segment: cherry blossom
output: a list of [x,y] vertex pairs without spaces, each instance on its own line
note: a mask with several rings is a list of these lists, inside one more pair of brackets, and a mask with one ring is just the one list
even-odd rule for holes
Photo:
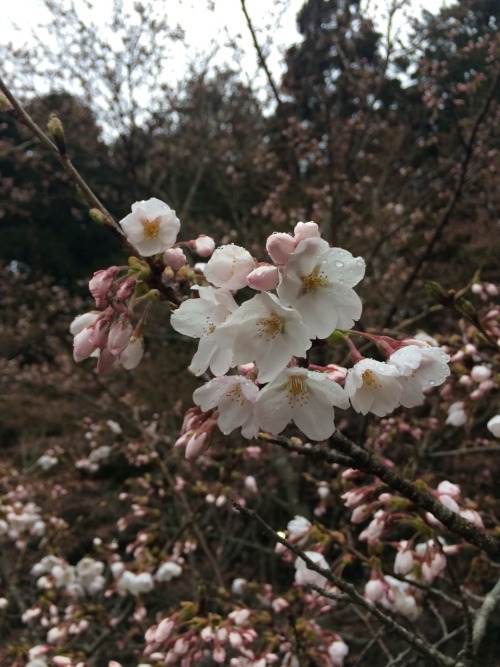
[[231,290],[237,290],[247,286],[247,276],[256,266],[256,262],[247,250],[239,246],[232,244],[219,247],[215,250],[204,269],[204,273],[207,280],[215,286]]
[[342,388],[323,374],[302,368],[285,368],[275,379],[262,389],[257,400],[257,415],[262,427],[277,436],[286,426],[292,420],[305,435],[313,440],[324,440],[331,436],[335,429],[334,418],[334,407],[348,408],[348,400]]
[[[303,559],[299,557],[295,562],[296,573],[295,574],[295,582],[300,585],[311,585],[311,584],[323,587],[327,584],[327,579],[319,573],[313,570],[311,570]],[[322,569],[329,570],[329,567],[324,557],[321,553],[314,551],[305,551],[304,554],[318,567]]]
[[491,432],[494,437],[499,438],[500,438],[500,415],[496,415],[490,419],[487,423],[487,429]]
[[244,438],[253,438],[258,436],[259,426],[255,418],[254,411],[255,402],[259,393],[257,386],[250,379],[237,375],[217,377],[195,390],[193,397],[194,402],[205,412],[218,406],[218,425],[221,431],[226,435],[241,426]]
[[154,255],[173,247],[180,228],[180,222],[175,213],[167,204],[155,198],[144,201],[140,201],[132,204],[132,212],[119,222],[129,241],[142,256],[146,257]]
[[421,404],[424,399],[423,390],[429,387],[438,386],[442,384],[450,374],[448,363],[451,357],[438,347],[415,345],[404,345],[394,352],[388,359],[388,363],[393,365],[399,370],[400,376],[398,380],[402,388],[400,403],[405,407],[410,408]]
[[360,258],[355,258],[348,251],[338,248],[332,248],[322,239],[313,237],[305,239],[298,244],[283,270],[282,280],[276,291],[283,302],[297,309],[307,324],[311,337],[326,338],[336,329],[350,329],[356,320],[361,316],[362,308],[361,300],[352,288],[363,278],[366,263]]
[[382,417],[391,412],[399,405],[402,392],[402,388],[399,382],[400,372],[396,366],[371,359],[365,358],[356,363],[347,373],[345,384],[345,389],[353,407],[356,411],[365,414],[372,412],[376,415]]
[[219,346],[218,341],[214,334],[218,328],[232,312],[236,311],[238,307],[229,290],[210,287],[199,287],[199,298],[195,298],[184,301],[181,305],[171,316],[172,327],[178,332],[188,336],[200,338],[199,347],[192,360],[190,368],[195,375],[200,375],[210,368],[215,375],[223,375],[228,371],[232,364],[233,355],[230,346],[224,347]]
[[284,306],[277,297],[265,291],[245,302],[216,329],[215,340],[220,347],[232,350],[233,365],[244,364],[254,362],[258,368],[258,380],[262,383],[269,382],[278,375],[294,356],[303,357],[311,345],[307,327],[295,309]]

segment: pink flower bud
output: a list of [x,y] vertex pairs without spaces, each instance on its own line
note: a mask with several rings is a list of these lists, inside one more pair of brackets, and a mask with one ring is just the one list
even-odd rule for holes
[[89,282],[89,289],[96,302],[96,306],[99,308],[104,308],[107,304],[106,296],[110,289],[113,283],[113,278],[119,267],[114,266],[104,270],[100,270],[94,273],[93,277]]
[[394,573],[404,576],[410,572],[413,566],[413,555],[411,549],[404,549],[397,552],[394,564]]
[[295,247],[295,239],[289,234],[275,232],[267,240],[266,245],[266,249],[273,262],[278,265],[283,265],[287,263],[289,258]]
[[117,356],[121,354],[128,345],[132,334],[132,327],[127,319],[121,319],[114,322],[110,329],[107,344],[109,350],[113,356]]
[[382,580],[377,578],[378,579],[372,579],[365,584],[364,594],[367,599],[373,602],[379,601],[384,595],[386,591],[386,586]]
[[470,372],[470,376],[475,382],[480,383],[484,381],[489,379],[492,373],[490,368],[486,366],[482,365],[475,365]]
[[448,481],[449,480],[443,480],[438,486],[436,491],[440,494],[444,494],[452,497],[453,498],[458,498],[461,493],[460,487],[457,485]]
[[362,523],[369,515],[371,511],[369,505],[360,505],[353,510],[351,517],[351,522],[355,524]]
[[154,633],[154,641],[161,643],[167,640],[171,634],[174,627],[173,621],[169,619],[163,619],[158,625]]
[[344,661],[345,656],[348,654],[349,650],[348,646],[341,640],[337,640],[330,645],[328,649],[328,654],[332,661],[333,661],[334,667],[343,667]]
[[205,451],[208,446],[208,437],[206,432],[202,432],[202,433],[194,435],[188,440],[186,447],[185,454],[185,458],[189,460],[193,460],[197,458]]
[[203,257],[207,257],[211,256],[215,249],[215,242],[211,237],[201,234],[198,238],[191,242],[190,244],[193,249],[199,256]]
[[124,301],[130,297],[134,293],[137,282],[137,278],[134,276],[130,276],[120,285],[118,289],[116,294],[116,298],[121,301]]
[[165,251],[163,256],[165,264],[171,268],[176,271],[186,264],[186,256],[181,248],[172,248]]
[[95,350],[96,346],[93,341],[92,330],[91,328],[85,328],[74,337],[73,346],[73,356],[75,361],[78,362],[88,358]]
[[311,221],[306,223],[302,222],[298,222],[294,229],[294,239],[296,247],[302,240],[308,238],[319,238],[321,235],[317,224]]
[[141,362],[144,352],[144,345],[142,337],[136,338],[132,336],[127,346],[120,355],[119,360],[121,365],[127,370],[133,370]]
[[279,280],[279,272],[276,266],[262,264],[247,275],[247,283],[252,289],[262,291],[272,291],[278,286]]

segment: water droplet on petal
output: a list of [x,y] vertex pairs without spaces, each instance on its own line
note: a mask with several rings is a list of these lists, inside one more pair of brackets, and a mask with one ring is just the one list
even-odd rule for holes
[[337,268],[342,268],[344,265],[344,263],[338,260],[337,259],[334,263]]

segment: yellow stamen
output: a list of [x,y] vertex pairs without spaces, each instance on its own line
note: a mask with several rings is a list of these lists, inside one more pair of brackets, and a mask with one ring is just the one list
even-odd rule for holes
[[157,238],[159,232],[160,222],[157,220],[147,220],[141,224],[143,224],[144,232],[144,239],[153,239]]
[[237,383],[231,390],[227,392],[226,396],[231,400],[236,401],[240,406],[244,406],[245,402],[245,399],[243,395],[241,390],[241,386]]
[[276,314],[274,314],[267,318],[260,320],[259,324],[260,326],[261,332],[274,339],[278,334],[282,334],[284,330],[284,318],[283,318]]
[[362,377],[363,383],[366,387],[373,389],[379,389],[383,386],[377,379],[375,375],[372,370],[368,369],[362,373]]
[[295,405],[298,403],[306,404],[308,400],[308,388],[306,383],[303,377],[297,376],[292,376],[288,381],[287,391],[288,397],[288,402],[290,406]]
[[309,275],[301,277],[302,283],[302,292],[305,294],[313,293],[317,291],[320,287],[325,287],[329,284],[324,274],[320,272],[320,267],[316,266],[312,272]]

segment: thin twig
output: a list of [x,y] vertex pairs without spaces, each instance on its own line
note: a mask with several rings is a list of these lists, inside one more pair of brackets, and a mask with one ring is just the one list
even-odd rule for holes
[[443,654],[428,643],[426,639],[414,630],[410,631],[392,618],[384,611],[376,605],[362,596],[353,585],[340,578],[329,569],[318,567],[307,555],[304,551],[284,538],[271,528],[257,512],[233,501],[233,506],[243,515],[254,520],[263,528],[264,532],[294,553],[306,563],[307,568],[321,575],[351,599],[352,603],[367,610],[386,626],[412,646],[424,656],[432,661],[432,663],[443,667],[463,667],[454,660]]
[[245,0],[240,0],[242,9],[246,20],[258,58],[259,62],[265,73],[278,107],[282,107],[282,102],[277,88],[275,84],[262,50],[258,42],[255,31],[247,10]]
[[74,166],[69,158],[65,153],[63,156],[58,148],[47,135],[30,116],[12,93],[0,76],[0,89],[11,104],[16,118],[31,131],[50,152],[56,157],[77,187],[78,187],[88,205],[92,208],[98,209],[109,222],[107,226],[114,230],[115,234],[119,236],[123,242],[125,238],[120,228],[112,216],[95,194]]
[[451,220],[452,214],[461,195],[468,169],[474,150],[474,144],[479,127],[486,114],[498,88],[500,77],[500,67],[496,72],[483,104],[475,119],[466,145],[464,149],[464,156],[460,165],[460,171],[458,179],[450,200],[444,210],[432,236],[423,252],[418,259],[411,273],[403,284],[390,309],[385,320],[384,327],[389,327],[403,297],[414,283],[422,268],[431,255],[445,228]]
[[324,445],[299,445],[282,438],[260,434],[260,438],[278,445],[284,448],[301,454],[309,458],[330,463],[339,463],[353,467],[367,474],[374,475],[422,509],[429,512],[443,524],[449,530],[461,536],[464,540],[486,552],[490,556],[497,559],[500,555],[500,540],[485,533],[470,522],[448,508],[433,496],[422,481],[415,483],[405,478],[395,470],[387,467],[377,456],[357,445],[337,430],[331,438],[332,444],[345,458],[346,463],[339,460],[339,452],[328,448]]

